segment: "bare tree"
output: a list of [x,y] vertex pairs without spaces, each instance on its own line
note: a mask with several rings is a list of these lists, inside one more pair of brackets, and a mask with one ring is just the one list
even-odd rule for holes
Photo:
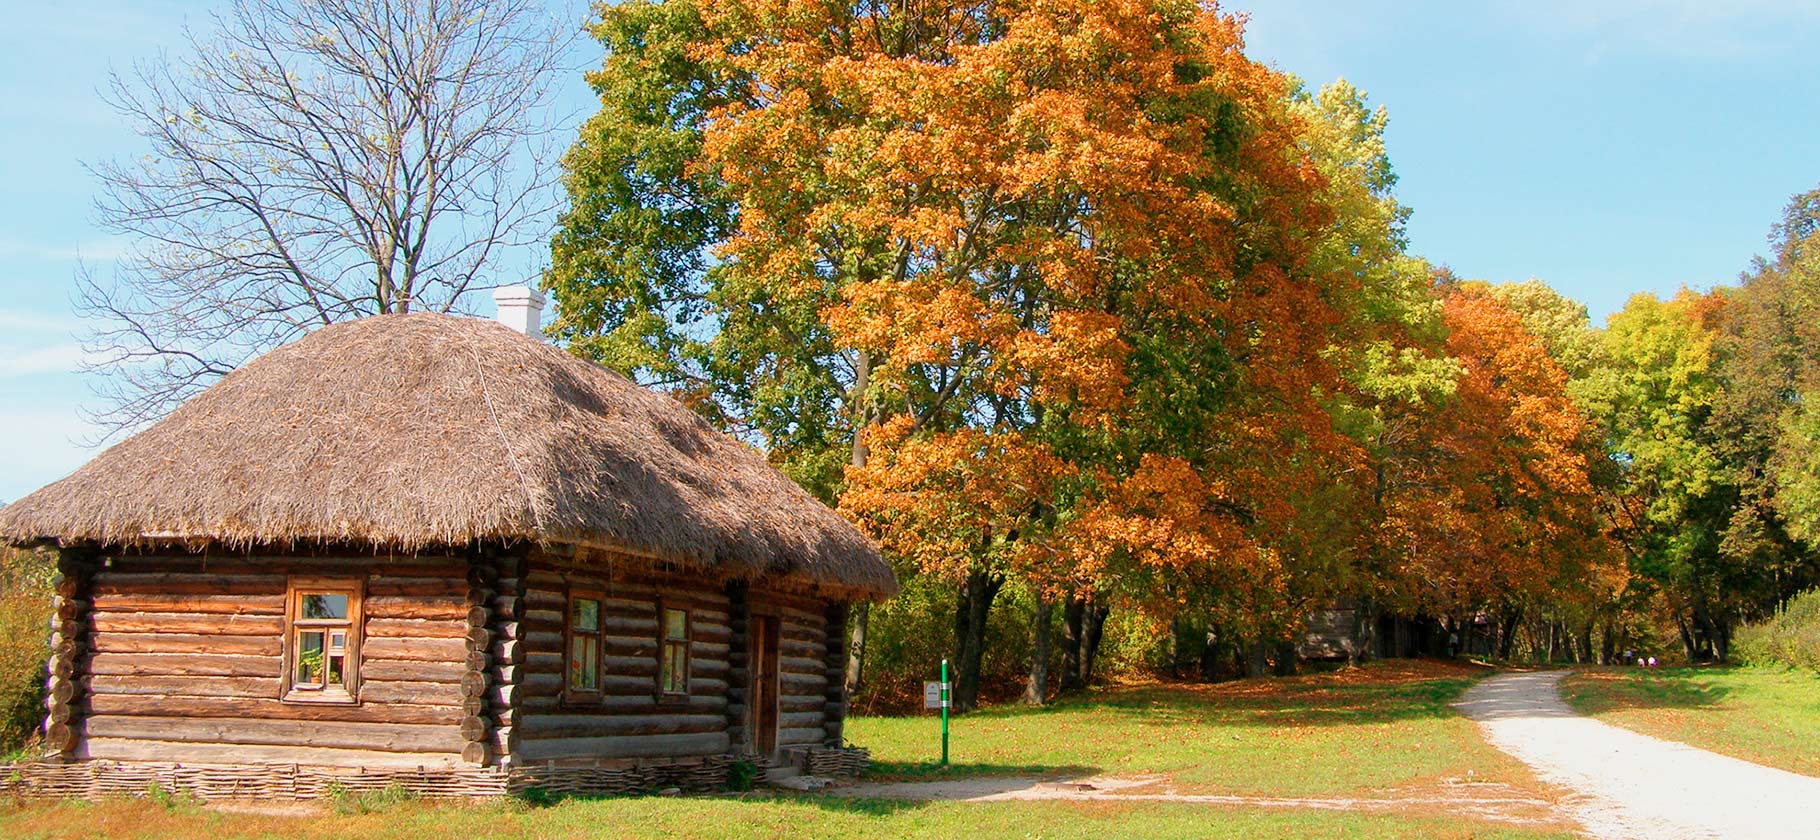
[[555,204],[551,86],[574,31],[535,0],[236,0],[205,35],[187,30],[188,56],[139,65],[130,76],[113,75],[107,99],[151,145],[145,158],[90,167],[102,183],[96,211],[102,225],[126,239],[129,250],[105,280],[84,269],[78,280],[79,307],[99,320],[89,346],[108,406],[96,418],[116,432],[157,418],[243,361],[319,326],[372,314],[461,308],[467,293],[519,280],[488,276],[512,248],[545,239]]

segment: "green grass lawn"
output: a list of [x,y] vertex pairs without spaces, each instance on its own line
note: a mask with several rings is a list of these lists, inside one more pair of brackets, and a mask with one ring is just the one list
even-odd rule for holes
[[1458,715],[1448,704],[1485,672],[1460,666],[1400,661],[1375,663],[1365,669],[1284,679],[1249,680],[1210,686],[1151,686],[1108,689],[1046,708],[1000,707],[954,719],[949,770],[938,770],[939,725],[934,717],[857,718],[847,723],[848,740],[871,748],[877,775],[888,778],[932,778],[984,774],[1167,774],[1179,791],[1252,795],[1351,795],[1392,788],[1422,787],[1452,779],[1532,784],[1524,766],[1485,744],[1471,723]]
[[[848,738],[873,748],[878,779],[936,779],[997,774],[1157,774],[1164,778],[1144,791],[1272,796],[1328,796],[1424,799],[1427,794],[1549,796],[1521,765],[1483,744],[1472,725],[1452,711],[1448,703],[1485,672],[1461,665],[1393,661],[1361,669],[1286,679],[1249,680],[1213,686],[1132,686],[1106,689],[1041,710],[1007,706],[956,719],[950,769],[930,765],[939,752],[939,725],[934,718],[862,718],[849,721]],[[224,813],[185,803],[127,800],[98,803],[0,803],[0,838],[195,838],[266,837],[290,839],[515,837],[538,838],[843,838],[961,837],[1105,840],[1109,838],[1561,838],[1560,821],[1541,805],[1515,816],[1532,830],[1462,817],[1454,806],[1426,802],[1392,814],[1140,801],[944,802],[852,801],[820,796],[747,795],[718,797],[574,799],[539,808],[516,802],[479,804],[392,803],[377,812],[287,817]],[[1511,787],[1461,788],[1455,781],[1500,782]]]
[[1573,835],[1493,826],[1440,816],[1360,815],[1328,812],[1237,810],[1193,805],[1050,802],[917,804],[781,798],[641,799],[570,800],[545,809],[510,805],[431,806],[408,803],[380,813],[302,818],[223,814],[185,805],[167,807],[144,801],[0,807],[0,837],[62,839],[99,837],[187,840],[191,838],[264,837],[286,840],[348,840],[352,838],[664,838],[668,840],[755,840],[762,838],[865,840],[932,838],[1059,840],[1242,838],[1383,838],[1387,840],[1559,840]]
[[1563,681],[1562,692],[1568,703],[1580,712],[1635,731],[1798,773],[1820,775],[1820,676],[1809,672],[1758,668],[1695,667],[1654,669],[1620,668],[1582,670]]

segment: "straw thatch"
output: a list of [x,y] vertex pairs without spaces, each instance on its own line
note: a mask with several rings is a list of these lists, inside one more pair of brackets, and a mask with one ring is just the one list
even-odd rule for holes
[[872,541],[765,461],[758,451],[717,431],[670,397],[653,393],[614,373],[490,321],[429,314],[379,316],[324,328],[244,366],[148,429],[107,450],[70,476],[0,510],[0,537],[18,544],[41,539],[137,546],[162,539],[217,540],[233,545],[356,542],[412,548],[504,539],[617,547],[730,577],[781,576],[874,597],[895,593],[897,584]]

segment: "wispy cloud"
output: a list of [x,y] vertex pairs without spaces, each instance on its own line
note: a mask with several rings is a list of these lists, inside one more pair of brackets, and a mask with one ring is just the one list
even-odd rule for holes
[[29,349],[10,347],[0,347],[0,379],[47,374],[74,374],[92,358],[78,343],[70,342]]
[[0,237],[0,258],[41,260],[46,262],[105,261],[116,260],[125,254],[127,245],[124,239],[116,237],[104,237],[73,244],[65,242],[46,242],[6,237]]
[[[46,312],[13,308],[0,310],[0,334],[15,336],[24,335],[37,336],[60,335],[66,336],[83,331],[88,326],[84,320],[66,312]],[[0,351],[4,351],[6,347],[0,346]]]

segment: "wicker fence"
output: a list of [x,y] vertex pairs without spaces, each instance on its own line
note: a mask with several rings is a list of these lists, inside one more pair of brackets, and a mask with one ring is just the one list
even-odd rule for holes
[[[567,767],[545,766],[394,769],[313,767],[296,765],[213,765],[93,760],[72,763],[36,762],[0,765],[0,797],[96,799],[144,795],[154,789],[204,800],[239,799],[309,800],[347,793],[400,789],[422,798],[482,798],[525,794],[534,790],[549,796],[584,795],[626,795],[674,789],[696,792],[726,789],[735,758],[720,755],[695,762],[616,767]],[[801,756],[798,768],[812,775],[845,779],[857,778],[869,764],[869,752],[862,748],[814,747]]]
[[317,799],[340,791],[359,792],[397,787],[427,798],[460,798],[498,796],[508,793],[508,774],[497,768],[425,769],[413,770],[311,767],[291,765],[198,765],[145,762],[95,761],[69,763],[34,762],[0,766],[0,794],[33,798],[65,798],[98,799],[116,796],[144,795],[154,789],[204,800],[227,799]]
[[838,779],[854,779],[861,775],[870,765],[870,758],[868,749],[857,747],[816,747],[809,750],[805,759],[805,770],[810,775]]
[[553,768],[523,767],[512,770],[508,790],[517,796],[535,788],[549,795],[621,795],[660,791],[672,788],[688,791],[707,791],[725,789],[733,759],[725,757],[714,757],[699,762],[679,764],[656,764],[625,768]]

